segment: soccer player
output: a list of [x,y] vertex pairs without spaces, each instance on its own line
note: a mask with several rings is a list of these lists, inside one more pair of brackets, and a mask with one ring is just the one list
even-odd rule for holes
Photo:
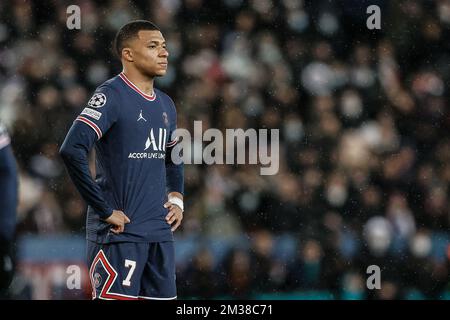
[[[123,72],[99,86],[71,127],[60,150],[62,158],[75,185],[88,205],[87,222],[87,245],[90,281],[93,289],[93,299],[152,299],[163,300],[176,298],[176,286],[173,233],[179,226],[183,217],[183,164],[174,164],[171,160],[171,150],[179,140],[172,134],[176,128],[176,111],[174,103],[169,96],[154,87],[154,78],[167,74],[168,54],[164,37],[156,26],[149,21],[139,20],[124,25],[118,32],[115,39],[115,49],[121,60]],[[91,179],[88,164],[88,152],[95,145],[96,154],[96,180]]]
[[7,290],[11,282],[14,272],[12,244],[15,232],[16,222],[16,214],[18,195],[17,169],[15,160],[10,143],[10,139],[4,126],[0,122],[0,299],[7,298]]

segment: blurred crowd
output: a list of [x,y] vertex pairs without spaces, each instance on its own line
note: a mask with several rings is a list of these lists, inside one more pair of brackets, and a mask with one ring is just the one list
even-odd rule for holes
[[[389,1],[339,0],[260,0],[44,1],[0,1],[0,116],[9,129],[21,174],[17,237],[27,234],[79,234],[84,232],[85,205],[67,176],[57,152],[71,124],[98,85],[121,71],[120,62],[112,55],[111,44],[118,27],[133,19],[149,19],[160,27],[166,39],[170,56],[168,74],[157,80],[156,86],[170,95],[177,105],[178,126],[192,130],[194,120],[203,120],[203,128],[263,128],[280,130],[280,171],[274,176],[260,176],[258,165],[188,165],[185,169],[185,219],[177,234],[179,297],[207,298],[217,297],[246,298],[293,292],[325,292],[342,299],[444,298],[450,291],[450,189],[450,111],[449,107],[450,53],[450,0],[410,0]],[[81,7],[81,31],[66,28],[67,5],[76,4]],[[371,3],[381,7],[381,30],[368,30],[366,9]],[[381,268],[381,290],[367,290],[367,268],[372,264]]]

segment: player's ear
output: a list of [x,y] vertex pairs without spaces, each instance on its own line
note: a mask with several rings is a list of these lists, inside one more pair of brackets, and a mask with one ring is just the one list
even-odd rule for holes
[[133,60],[133,54],[131,48],[123,48],[122,51],[122,58],[126,60],[127,61],[132,62]]

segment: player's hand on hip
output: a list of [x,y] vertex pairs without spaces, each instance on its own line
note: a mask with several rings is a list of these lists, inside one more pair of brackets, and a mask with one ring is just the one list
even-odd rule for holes
[[123,233],[125,224],[130,223],[130,220],[122,211],[118,210],[114,210],[112,214],[105,221],[110,224],[112,225],[111,230],[113,233],[118,234]]
[[170,225],[173,227],[171,229],[173,233],[180,225],[183,218],[183,214],[182,209],[178,206],[170,202],[166,202],[163,206],[169,210],[169,211],[167,215],[166,216],[166,222]]

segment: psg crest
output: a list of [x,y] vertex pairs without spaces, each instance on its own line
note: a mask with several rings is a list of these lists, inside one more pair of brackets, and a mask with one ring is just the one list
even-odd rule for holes
[[101,285],[102,281],[102,278],[100,274],[99,273],[95,273],[94,276],[94,287],[97,288]]
[[162,116],[163,116],[164,125],[167,126],[168,126],[169,122],[168,124],[168,119],[166,111],[165,113],[164,111]]
[[88,103],[89,106],[95,108],[99,108],[105,105],[106,101],[107,100],[105,95],[102,93],[95,93],[91,98]]

